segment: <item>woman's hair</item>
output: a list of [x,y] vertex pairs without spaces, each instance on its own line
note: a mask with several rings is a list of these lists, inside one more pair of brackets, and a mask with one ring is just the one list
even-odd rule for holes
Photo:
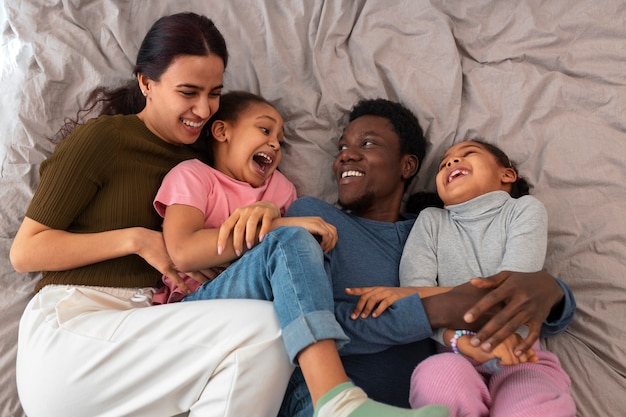
[[520,176],[517,168],[513,162],[509,158],[504,151],[495,145],[491,144],[479,139],[471,139],[471,142],[474,142],[480,145],[486,150],[493,155],[501,166],[506,168],[510,168],[514,170],[517,176],[517,180],[511,184],[511,190],[509,193],[514,199],[529,194],[530,186],[526,179]]
[[[376,99],[362,100],[354,106],[349,116],[349,122],[366,115],[379,116],[389,120],[400,139],[400,146],[402,154],[408,154],[417,156],[420,168],[425,156],[427,144],[417,118],[408,108],[399,103],[384,99],[380,98]],[[408,179],[405,184],[405,191],[416,175],[417,173]]]
[[[228,53],[224,38],[211,19],[204,16],[189,12],[185,12],[162,17],[155,22],[145,36],[140,46],[132,75],[141,74],[155,81],[159,81],[162,75],[177,57],[183,55],[207,56],[212,54],[218,56],[223,60],[225,69],[228,61]],[[58,134],[63,138],[67,136],[79,122],[82,115],[91,113],[96,107],[101,106],[98,115],[135,114],[139,112],[145,107],[146,101],[135,77],[124,85],[114,88],[100,86],[93,91],[88,98],[86,106],[78,112],[75,119],[67,121]]]
[[207,157],[206,162],[213,167],[214,163],[214,157],[212,149],[213,136],[212,133],[212,126],[215,121],[220,120],[232,122],[236,121],[241,114],[254,104],[266,104],[274,108],[276,108],[273,104],[261,96],[245,91],[237,91],[228,92],[221,95],[218,109],[205,124],[198,140],[189,146]]

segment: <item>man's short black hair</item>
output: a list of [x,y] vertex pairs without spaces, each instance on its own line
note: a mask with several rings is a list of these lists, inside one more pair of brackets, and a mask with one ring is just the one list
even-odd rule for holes
[[377,99],[362,100],[353,108],[350,114],[349,122],[362,116],[379,116],[388,119],[396,132],[400,138],[400,150],[404,153],[415,155],[419,161],[420,165],[426,155],[426,141],[424,134],[417,118],[413,112],[398,102],[387,100],[383,98],[375,98]]
[[[355,105],[349,115],[349,122],[366,115],[378,116],[383,117],[389,120],[400,139],[400,148],[402,153],[407,154],[411,154],[417,156],[419,163],[418,168],[420,167],[426,153],[427,144],[421,127],[417,118],[412,111],[400,103],[381,98],[362,100]],[[415,175],[407,180],[406,187],[411,181]]]

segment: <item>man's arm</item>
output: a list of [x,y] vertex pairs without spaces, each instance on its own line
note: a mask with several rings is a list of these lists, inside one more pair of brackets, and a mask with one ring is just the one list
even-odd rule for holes
[[576,302],[572,290],[562,280],[555,278],[562,290],[564,295],[561,301],[554,305],[550,312],[549,316],[543,324],[540,335],[542,337],[551,337],[559,334],[565,331],[565,330],[573,320],[576,308]]
[[[545,272],[523,273],[505,271],[488,278],[473,280],[468,284],[461,285],[444,294],[436,295],[422,300],[426,312],[433,327],[444,327],[453,329],[474,328],[478,334],[471,340],[474,346],[480,345],[484,351],[490,351],[523,324],[527,325],[530,331],[522,343],[516,347],[516,354],[528,350],[537,339],[545,319],[558,317],[558,321],[546,323],[551,329],[564,329],[571,321],[575,307],[571,290],[564,284]],[[481,293],[483,293],[478,302],[474,302]]]

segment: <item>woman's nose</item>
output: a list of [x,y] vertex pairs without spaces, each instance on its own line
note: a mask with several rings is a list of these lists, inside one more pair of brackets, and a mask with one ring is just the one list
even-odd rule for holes
[[203,98],[197,102],[194,109],[194,113],[199,117],[203,119],[208,119],[216,112],[220,102],[216,99],[209,97],[207,98]]

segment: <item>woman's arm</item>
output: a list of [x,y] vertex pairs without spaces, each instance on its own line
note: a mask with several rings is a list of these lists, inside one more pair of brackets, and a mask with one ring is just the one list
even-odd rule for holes
[[169,277],[177,277],[177,273],[166,251],[162,233],[139,227],[120,229],[95,233],[73,233],[61,230],[53,229],[27,217],[25,217],[16,235],[10,251],[10,260],[14,268],[19,272],[50,271],[68,270],[95,263],[124,256],[135,254],[140,256],[156,269]]

